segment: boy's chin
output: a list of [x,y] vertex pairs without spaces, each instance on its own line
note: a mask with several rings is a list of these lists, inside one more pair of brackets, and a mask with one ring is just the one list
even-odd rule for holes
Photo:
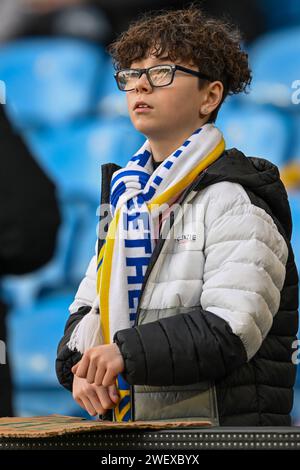
[[161,134],[161,127],[157,125],[149,124],[151,123],[134,122],[133,124],[136,130],[144,135],[149,138],[149,137],[153,137],[159,134]]

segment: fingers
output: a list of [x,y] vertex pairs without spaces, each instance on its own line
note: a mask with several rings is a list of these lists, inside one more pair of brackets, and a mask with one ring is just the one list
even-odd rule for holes
[[91,384],[94,383],[95,379],[95,377],[97,370],[97,364],[94,362],[96,361],[90,361],[86,377],[87,382]]
[[108,388],[107,388],[110,399],[116,403],[118,403],[120,399],[120,396],[118,392],[115,384],[108,386]]
[[75,374],[74,377],[72,391],[73,397],[78,404],[88,412],[91,416],[95,416],[98,413],[103,415],[104,410],[96,392],[94,389],[94,387],[87,382],[86,379],[78,378]]
[[101,385],[105,385],[102,382],[105,373],[105,369],[100,365],[102,364],[98,364],[98,367],[97,367],[94,380],[95,380],[95,385],[99,386]]
[[114,369],[113,368],[110,368],[106,369],[104,377],[102,378],[102,382],[101,382],[103,386],[107,387],[114,384],[116,379],[116,375],[117,375]]
[[81,399],[77,398],[74,397],[74,399],[80,407],[86,410],[85,405],[83,403]]
[[88,412],[91,416],[95,416],[97,414],[104,414],[107,410],[115,407],[118,401],[115,396],[116,390],[115,386],[111,386],[110,389],[102,386],[97,386],[89,384],[85,379],[77,378],[76,376],[73,392],[73,397],[78,404]]
[[95,391],[97,394],[98,398],[100,401],[102,405],[105,410],[113,408],[116,406],[115,399],[113,402],[112,397],[111,397],[107,388],[103,387],[102,386],[98,387],[95,386]]
[[84,378],[86,377],[88,370],[90,361],[87,355],[85,353],[82,358],[77,365],[78,365],[76,372],[77,377]]
[[103,414],[107,408],[103,405],[107,402],[100,400],[98,395],[94,389],[92,389],[88,391],[88,398],[92,405],[98,414]]
[[[101,359],[97,361],[97,357],[90,354],[84,354],[82,358],[79,362],[74,368],[76,376],[80,378],[86,378],[87,382],[91,384],[95,383],[98,386],[102,385],[102,380],[105,373],[105,366],[101,363]],[[72,370],[73,372],[73,367]]]
[[95,388],[85,389],[85,391],[80,394],[80,397],[75,398],[78,404],[88,412],[91,416],[95,416],[97,414],[104,414],[106,410],[113,408],[117,405],[111,400],[107,389],[101,386],[102,387],[97,387],[98,391],[95,386]]
[[91,416],[95,416],[97,413],[97,412],[90,401],[87,397],[88,396],[83,396],[80,398],[76,398],[76,402],[90,414]]
[[110,344],[106,345],[103,345],[92,348],[85,352],[81,359],[72,369],[72,371],[77,377],[86,379],[89,384],[94,384],[98,386],[102,385],[106,387],[113,385],[118,374],[124,370],[124,361],[118,347],[114,344]]
[[75,375],[79,365],[79,362],[75,364],[71,369],[72,373]]

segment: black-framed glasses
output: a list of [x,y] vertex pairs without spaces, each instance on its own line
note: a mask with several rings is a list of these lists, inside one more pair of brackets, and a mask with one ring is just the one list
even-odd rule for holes
[[176,70],[179,70],[194,76],[210,81],[213,81],[207,75],[185,67],[178,65],[161,64],[149,68],[139,69],[130,68],[118,70],[114,75],[119,89],[126,92],[135,89],[136,83],[139,78],[145,73],[149,82],[152,87],[162,87],[170,85],[173,82]]

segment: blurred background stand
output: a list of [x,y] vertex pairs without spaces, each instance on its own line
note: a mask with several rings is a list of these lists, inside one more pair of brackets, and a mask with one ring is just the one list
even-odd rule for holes
[[[31,155],[23,141],[12,128],[6,116],[3,106],[0,107],[1,158],[0,162],[1,174],[0,197],[0,273],[2,277],[11,274],[20,275],[35,270],[49,261],[53,257],[60,218],[54,184],[38,165]],[[12,400],[13,394],[10,371],[11,365],[14,361],[14,357],[10,360],[9,350],[11,345],[8,339],[6,329],[6,322],[7,306],[2,295],[0,303],[0,339],[5,343],[6,351],[6,359],[0,366],[0,416],[11,416],[13,412]]]

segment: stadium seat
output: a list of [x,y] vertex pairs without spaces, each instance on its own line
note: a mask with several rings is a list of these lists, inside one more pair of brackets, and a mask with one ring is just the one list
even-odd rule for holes
[[236,104],[229,103],[221,109],[216,123],[220,128],[224,134],[227,148],[236,147],[247,155],[265,158],[271,161],[275,164],[280,167],[288,160],[290,153],[290,136],[291,132],[288,119],[278,111],[270,108],[256,105],[246,105],[242,103]]
[[250,64],[252,69],[253,77],[249,98],[257,103],[274,105],[280,108],[285,108],[299,113],[299,106],[296,106],[294,101],[296,96],[299,95],[297,81],[299,81],[300,59],[300,26],[295,27],[268,33],[257,40],[249,50]]
[[126,164],[131,155],[141,146],[145,138],[134,129],[128,118],[104,118],[95,116],[85,119],[74,121],[68,125],[38,130],[33,129],[25,134],[26,139],[33,153],[44,168],[51,175],[63,194],[81,195],[99,203],[100,183],[101,176],[100,169],[102,163],[113,162],[122,166]]
[[47,125],[55,125],[68,122],[76,117],[85,115],[91,112],[95,107],[99,85],[103,77],[102,71],[107,59],[104,50],[99,46],[78,39],[48,38],[18,40],[0,47],[0,78],[6,85],[7,105],[8,113],[16,126],[24,129]]

